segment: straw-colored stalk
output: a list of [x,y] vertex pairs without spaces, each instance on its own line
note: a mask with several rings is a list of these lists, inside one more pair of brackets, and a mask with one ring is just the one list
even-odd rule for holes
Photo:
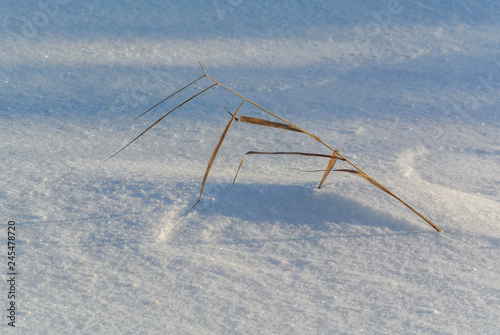
[[[213,84],[184,101],[165,114],[150,126],[105,161],[110,159],[119,153],[174,111],[195,98],[214,87],[219,86],[242,99],[242,101],[234,114],[228,113],[232,116],[221,135],[208,163],[202,182],[199,197],[197,201],[186,213],[186,214],[196,207],[200,202],[202,198],[204,187],[213,164],[221,146],[226,136],[234,121],[256,125],[298,132],[304,133],[319,142],[331,151],[332,155],[302,152],[271,152],[249,151],[243,156],[234,179],[232,188],[245,158],[248,155],[256,154],[277,155],[296,155],[329,158],[328,163],[318,187],[321,188],[331,171],[351,173],[359,176],[378,188],[396,199],[404,205],[439,232],[443,231],[439,227],[407,203],[395,195],[340,153],[339,150],[334,149],[318,137],[304,130],[265,108],[227,87],[209,76],[200,61],[204,74],[198,78],[150,108],[136,118],[139,118],[177,94],[203,78],[210,80]],[[237,117],[242,107],[245,102],[246,102],[273,116],[283,122],[276,122],[258,118],[243,116]],[[355,169],[332,169],[338,160],[343,161],[351,165]]]

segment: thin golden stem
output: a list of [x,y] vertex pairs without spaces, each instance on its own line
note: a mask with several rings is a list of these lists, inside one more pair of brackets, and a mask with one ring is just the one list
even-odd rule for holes
[[145,130],[137,136],[127,144],[111,156],[104,161],[103,162],[103,163],[109,160],[125,149],[127,147],[143,135],[157,124],[167,116],[177,109],[184,105],[185,104],[203,93],[216,86],[218,85],[216,83],[205,89],[193,96],[183,102],[179,105],[174,108],[164,115]]
[[213,152],[209,162],[206,169],[203,179],[199,196],[199,198],[195,204],[185,213],[185,215],[195,208],[200,202],[202,197],[205,184],[212,166],[214,162],[220,148],[231,126],[235,120],[237,115],[245,101],[244,99],[240,104],[236,111],[228,123],[221,136]]
[[203,75],[198,78],[185,86],[177,91],[173,93],[166,98],[156,104],[148,109],[140,115],[133,120],[132,122],[136,121],[138,119],[153,109],[166,101],[177,94],[185,89],[195,83],[201,79],[205,77],[205,75]]

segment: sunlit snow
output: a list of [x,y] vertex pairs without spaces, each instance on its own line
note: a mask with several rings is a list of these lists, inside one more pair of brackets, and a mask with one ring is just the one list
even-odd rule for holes
[[[0,220],[3,224],[2,245],[6,245],[8,220],[17,222],[17,285],[15,329],[7,324],[7,280],[1,285],[2,333],[49,334],[500,334],[500,62],[500,5],[494,1],[239,1],[124,1],[118,2],[55,0],[17,2],[8,0],[0,3]],[[143,111],[203,74],[200,60],[211,77],[324,140],[445,230],[440,234],[392,198],[355,175],[332,173],[322,189],[317,189],[322,173],[328,161],[314,157],[248,156],[230,196],[229,192],[239,161],[248,150],[331,153],[309,136],[236,122],[224,142],[207,181],[201,203],[185,217],[184,213],[197,201],[207,162],[230,116],[223,108],[234,111],[242,100],[218,87],[185,104],[110,161],[104,161],[172,108],[211,84],[205,79],[132,123]],[[240,115],[272,118],[247,104]],[[3,251],[2,279],[7,276],[7,247]]]

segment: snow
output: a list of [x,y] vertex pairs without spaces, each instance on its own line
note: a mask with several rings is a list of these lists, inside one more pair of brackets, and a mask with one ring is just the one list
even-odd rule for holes
[[[494,1],[307,1],[296,0],[283,2],[228,0],[169,2],[164,1],[120,2],[54,0],[17,2],[8,0],[0,4],[0,220],[4,222],[2,237],[6,242],[8,220],[16,221],[17,263],[16,329],[22,333],[135,334],[500,334],[500,123],[499,4]],[[183,106],[110,161],[102,162],[169,110],[210,84],[206,79],[132,123],[143,111],[202,74],[198,59],[212,78],[324,140],[445,230],[440,234],[395,200],[357,176],[332,172],[323,189],[316,189],[322,174],[306,171],[326,168],[325,158],[247,156],[232,193],[227,197],[240,159],[247,150],[330,152],[307,135],[235,123],[222,147],[209,176],[201,203],[186,216],[182,215],[197,201],[205,167],[229,117],[223,106],[234,112],[241,100],[218,87]],[[0,287],[4,312],[1,333],[15,332],[7,323],[7,280]],[[272,118],[246,103],[240,115]],[[3,273],[7,278],[7,251],[5,247]]]

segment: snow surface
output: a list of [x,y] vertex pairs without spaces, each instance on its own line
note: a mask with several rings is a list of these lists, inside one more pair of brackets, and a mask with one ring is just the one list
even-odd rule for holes
[[[247,1],[243,0],[79,2],[70,0],[8,1],[0,3],[0,220],[6,224],[9,219],[17,222],[18,285],[16,330],[24,334],[443,334],[500,334],[500,139],[499,135],[500,77],[500,4],[496,1]],[[438,233],[396,201],[355,175],[333,173],[321,190],[315,188],[322,175],[305,171],[325,168],[325,159],[290,157],[248,157],[230,197],[228,192],[241,156],[248,150],[330,152],[308,136],[236,123],[224,143],[206,185],[204,199],[192,213],[182,215],[197,199],[204,169],[229,117],[222,106],[234,111],[241,101],[218,87],[183,106],[115,158],[102,162],[170,109],[208,84],[205,80],[131,124],[138,114],[203,73],[196,61],[201,60],[211,77],[323,139],[445,230]],[[14,331],[6,325],[7,283],[2,283],[2,334]],[[266,116],[245,104],[242,115]]]

